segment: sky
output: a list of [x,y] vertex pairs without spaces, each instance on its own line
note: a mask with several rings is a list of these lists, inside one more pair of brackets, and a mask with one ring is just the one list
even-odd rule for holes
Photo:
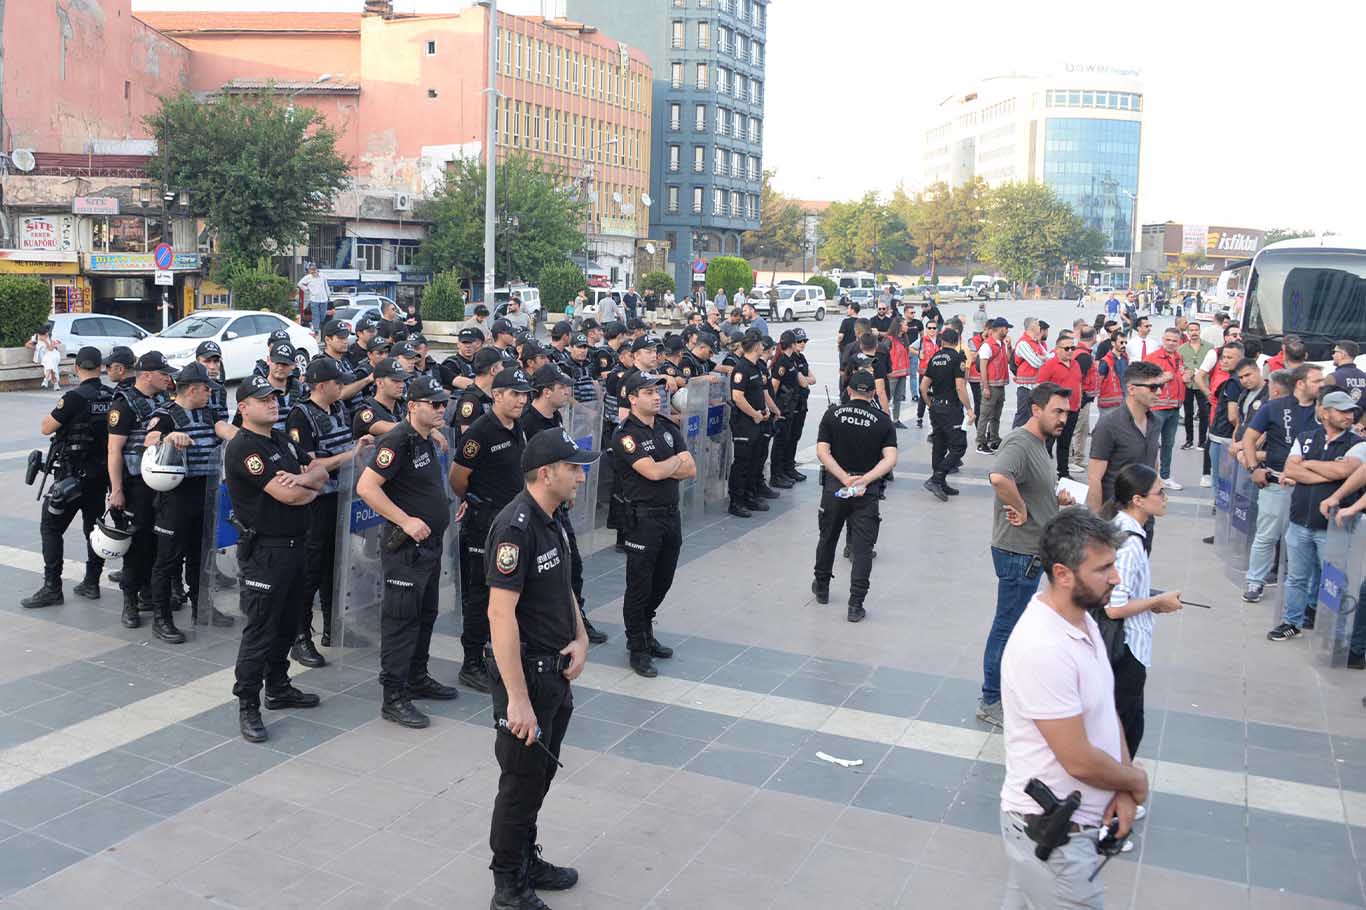
[[[764,167],[776,170],[775,186],[800,199],[847,200],[872,189],[888,196],[899,184],[919,188],[922,138],[938,102],[990,75],[1052,68],[1063,62],[1108,63],[1140,68],[1145,98],[1140,168],[1139,219],[1254,228],[1294,228],[1366,236],[1366,117],[1361,113],[1361,34],[1366,31],[1366,3],[1308,0],[1274,6],[1262,0],[1227,3],[1202,0],[1146,0],[1142,3],[993,0],[935,3],[882,0],[773,0],[769,8],[766,56]],[[133,0],[134,9],[356,11],[363,0]],[[467,0],[394,0],[399,11],[441,11],[469,6]],[[557,0],[500,0],[499,8],[522,14],[555,13]],[[610,36],[611,22],[596,23]]]

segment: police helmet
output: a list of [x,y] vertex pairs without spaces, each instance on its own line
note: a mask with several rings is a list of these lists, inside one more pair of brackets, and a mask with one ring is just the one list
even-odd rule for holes
[[76,504],[81,494],[82,482],[80,478],[72,476],[56,482],[47,493],[50,509],[55,512],[62,512],[67,508]]
[[141,462],[141,475],[145,485],[158,492],[166,492],[174,489],[182,482],[186,475],[186,466],[184,454],[172,444],[167,441],[155,446],[150,446],[145,449]]
[[95,525],[90,534],[89,543],[93,552],[104,560],[111,560],[123,557],[130,548],[133,531],[132,524],[123,510],[110,508]]

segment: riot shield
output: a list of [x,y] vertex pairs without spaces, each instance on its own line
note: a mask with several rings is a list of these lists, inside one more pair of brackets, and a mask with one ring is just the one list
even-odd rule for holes
[[356,492],[357,480],[374,458],[374,446],[367,446],[353,451],[352,457],[343,463],[338,472],[338,500],[335,556],[334,561],[333,646],[328,657],[333,664],[377,671],[384,579],[380,558],[384,519],[366,504]]
[[[459,504],[447,481],[451,460],[459,435],[455,428],[447,426],[437,432],[442,432],[447,444],[446,449],[439,453],[443,488],[450,508],[450,523],[443,542],[443,554],[438,595],[438,617],[434,628],[438,631],[459,636],[463,623],[463,605],[460,595],[460,524],[456,518]],[[453,605],[451,610],[444,609],[448,603]]]
[[1322,566],[1322,577],[1318,590],[1315,626],[1312,638],[1312,647],[1317,663],[1330,668],[1345,667],[1353,656],[1358,661],[1366,654],[1366,623],[1361,618],[1360,605],[1366,583],[1366,535],[1358,531],[1360,520],[1354,516],[1343,526],[1339,526],[1335,514],[1330,521]]
[[[580,547],[580,552],[583,556],[597,548],[593,544],[597,506],[603,477],[612,460],[605,455],[594,464],[584,466],[585,481],[569,510],[569,517]],[[568,406],[564,424],[578,447],[587,450],[599,450],[610,441],[602,440],[603,418],[602,390],[600,383],[595,383],[595,398],[590,401],[574,401]]]
[[1231,516],[1235,479],[1235,474],[1239,467],[1230,452],[1226,450],[1220,461],[1218,479],[1214,494],[1214,538],[1216,550],[1220,562],[1225,568],[1226,574],[1233,559],[1234,546],[1231,537]]
[[1224,463],[1233,462],[1232,497],[1229,512],[1228,551],[1224,560],[1226,575],[1236,584],[1242,584],[1248,568],[1250,548],[1256,532],[1258,499],[1259,489],[1253,481],[1250,473],[1230,457]]
[[[241,614],[236,546],[239,534],[231,522],[232,507],[223,473],[223,452],[219,451],[218,470],[205,483],[198,612],[192,621],[177,623],[188,639],[198,634],[213,638],[226,640],[240,638],[240,626],[245,621]],[[231,626],[222,625],[225,621],[220,617],[218,625],[210,622],[216,613],[235,619]]]
[[[705,479],[703,493],[705,510],[725,510],[729,504],[728,477],[733,457],[733,449],[729,424],[729,410],[731,406],[727,398],[728,383],[713,378],[709,387],[705,431],[709,448],[707,462],[710,473]],[[723,374],[707,374],[722,380],[726,378]]]
[[686,445],[694,460],[697,470],[695,478],[680,483],[680,510],[685,531],[705,513],[705,495],[706,483],[713,473],[712,459],[715,453],[709,437],[705,432],[713,382],[708,376],[695,377],[675,395]]

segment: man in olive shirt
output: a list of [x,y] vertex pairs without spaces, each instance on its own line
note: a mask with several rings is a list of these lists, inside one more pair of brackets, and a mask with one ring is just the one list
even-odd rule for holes
[[995,616],[985,645],[983,686],[976,717],[1003,728],[1000,673],[1002,655],[1013,628],[1037,590],[1041,567],[1037,559],[1043,527],[1059,512],[1059,507],[1074,504],[1070,494],[1056,492],[1056,469],[1046,444],[1061,435],[1069,417],[1070,391],[1055,383],[1043,382],[1030,391],[1031,418],[1006,436],[997,452],[988,478],[996,494],[993,521],[991,551],[998,584]]
[[1177,348],[1183,364],[1183,378],[1186,386],[1184,422],[1185,434],[1182,449],[1191,449],[1195,443],[1194,430],[1197,418],[1200,430],[1199,441],[1201,446],[1205,447],[1210,423],[1209,396],[1195,385],[1195,374],[1214,347],[1202,339],[1199,322],[1190,322],[1186,328],[1186,341]]

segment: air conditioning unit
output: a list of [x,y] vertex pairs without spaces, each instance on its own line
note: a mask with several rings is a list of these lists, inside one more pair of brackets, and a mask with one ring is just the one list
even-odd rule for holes
[[412,210],[412,203],[411,194],[407,192],[398,192],[394,194],[393,207],[395,212],[408,212]]

